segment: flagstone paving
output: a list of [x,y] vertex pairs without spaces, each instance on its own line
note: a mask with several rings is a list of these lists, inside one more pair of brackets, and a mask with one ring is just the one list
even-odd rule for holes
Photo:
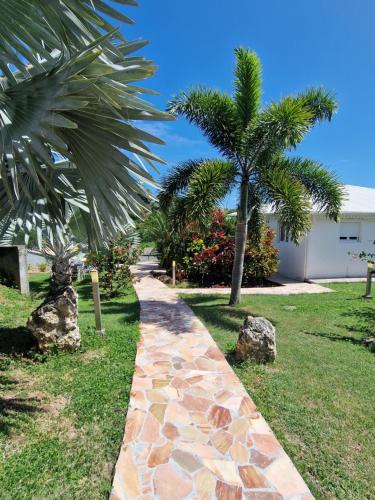
[[132,271],[137,279],[135,286],[141,306],[141,338],[139,344],[124,437],[115,471],[111,500],[142,499],[178,500],[183,499],[210,499],[235,500],[239,499],[270,500],[292,499],[299,500],[313,498],[308,488],[270,429],[205,327],[176,293],[151,276],[152,263],[144,263],[133,267]]

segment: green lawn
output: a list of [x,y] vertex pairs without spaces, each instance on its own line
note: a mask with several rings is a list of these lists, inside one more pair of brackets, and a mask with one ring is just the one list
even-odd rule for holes
[[125,413],[130,391],[138,333],[139,307],[133,288],[128,290],[126,296],[102,304],[104,324],[107,335],[104,339],[95,333],[90,283],[82,283],[78,285],[80,317],[79,321],[82,337],[82,350],[75,354],[51,355],[47,357],[26,355],[31,343],[29,334],[23,327],[29,314],[40,301],[46,288],[46,274],[31,275],[32,297],[24,298],[15,290],[0,287],[0,471],[1,499],[106,499],[110,489],[112,471],[124,431]]
[[[336,292],[329,294],[282,296],[244,296],[240,307],[227,306],[228,296],[182,296],[204,322],[223,351],[227,354],[235,370],[317,498],[328,499],[375,499],[375,357],[360,343],[363,338],[375,335],[375,301],[362,299],[365,284],[335,284],[329,285]],[[249,363],[237,364],[233,361],[233,352],[238,334],[238,329],[246,314],[268,317],[277,328],[278,356],[274,364],[266,366],[256,366]]]

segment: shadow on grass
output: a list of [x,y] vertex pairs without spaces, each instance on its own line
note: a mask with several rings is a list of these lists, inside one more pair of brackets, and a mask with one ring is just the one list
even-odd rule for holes
[[[8,436],[11,432],[13,428],[16,428],[19,422],[19,417],[43,411],[40,405],[40,400],[34,396],[18,396],[14,393],[18,390],[19,382],[15,379],[10,378],[0,373],[0,391],[1,395],[0,400],[0,436],[3,435]],[[3,369],[0,362],[0,370]]]
[[124,303],[114,303],[112,302],[107,304],[102,302],[102,313],[104,317],[107,315],[121,315],[121,321],[128,323],[133,323],[139,319],[139,309],[135,306]]
[[16,328],[0,328],[0,354],[18,356],[24,356],[28,357],[30,351],[36,347],[36,343],[29,330],[25,327],[18,327]]
[[[230,306],[226,303],[227,299],[221,302],[212,304],[207,304],[218,297],[208,296],[201,296],[197,297],[192,297],[186,300],[186,302],[192,309],[197,311],[204,322],[210,323],[237,335],[239,333],[239,329],[248,315],[260,316],[258,315],[245,306]],[[272,320],[272,324],[277,327],[279,321]]]
[[350,310],[343,313],[342,316],[347,318],[351,318],[355,320],[354,324],[346,325],[346,328],[355,332],[362,333],[363,339],[370,336],[375,336],[375,307],[366,306],[359,308]]
[[313,332],[303,331],[302,333],[304,334],[322,338],[325,339],[335,342],[349,342],[355,345],[364,345],[363,343],[363,339],[359,339],[351,336],[343,335],[337,335],[324,332]]
[[73,285],[79,296],[79,298],[81,298],[85,300],[89,300],[92,299],[93,295],[92,290],[92,286],[86,277],[86,279],[85,280],[78,283],[79,282],[74,282]]
[[236,355],[236,351],[234,347],[233,349],[228,350],[225,354],[225,357],[230,366],[239,368],[245,364],[245,362],[238,359],[237,359]]
[[46,276],[46,278],[42,280],[36,280],[30,279],[29,283],[30,289],[31,294],[37,298],[44,299],[48,292],[50,284],[49,276]]
[[10,379],[0,374],[0,392],[3,394],[0,398],[0,435],[8,436],[11,432],[13,428],[17,428],[19,421],[19,417],[25,416],[43,411],[40,405],[40,401],[36,396],[23,397],[14,395],[14,392],[9,392],[8,394],[4,394],[4,391],[17,391],[18,382],[12,379]]

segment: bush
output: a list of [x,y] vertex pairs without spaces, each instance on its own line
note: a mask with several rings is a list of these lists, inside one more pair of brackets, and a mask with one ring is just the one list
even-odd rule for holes
[[[204,286],[221,285],[230,285],[234,255],[234,239],[230,237],[225,237],[220,243],[204,248],[198,252],[191,254],[184,259],[184,266],[183,268],[185,276],[189,281],[197,282]],[[249,286],[260,285],[273,273],[277,271],[278,255],[278,251],[271,244],[275,234],[268,228],[264,228],[261,242],[258,247],[248,244],[246,250],[244,264],[243,286]],[[201,240],[194,240],[193,244],[187,249],[191,252]]]
[[40,272],[45,272],[47,271],[47,267],[48,267],[46,263],[40,263],[38,266],[39,273]]
[[272,245],[275,237],[275,231],[268,227],[263,227],[259,246],[255,246],[250,244],[247,246],[244,264],[244,272],[243,283],[244,285],[261,284],[264,280],[268,278],[277,271],[278,263],[278,250]]
[[[198,283],[203,286],[222,285],[230,285],[234,255],[235,244],[234,238],[228,231],[224,215],[220,209],[213,213],[211,229],[207,235],[200,235],[193,231],[186,230],[191,239],[184,235],[187,240],[185,255],[182,260],[182,264],[178,269],[178,275],[190,281]],[[248,243],[246,249],[244,265],[243,286],[261,285],[269,276],[277,270],[278,256],[278,250],[272,245],[275,234],[270,228],[263,227],[259,245]]]
[[112,298],[121,294],[131,282],[131,278],[129,266],[136,263],[140,251],[128,240],[125,235],[120,235],[110,242],[108,247],[97,252],[90,253],[87,257],[87,264],[93,266],[98,270],[100,285],[104,290],[106,298]]

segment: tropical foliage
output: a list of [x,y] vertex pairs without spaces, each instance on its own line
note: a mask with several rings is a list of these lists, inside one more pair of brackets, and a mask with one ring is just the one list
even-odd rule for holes
[[[205,234],[189,232],[190,239],[185,236],[186,244],[186,253],[182,261],[181,274],[190,281],[198,283],[204,286],[227,285],[231,284],[231,277],[234,258],[235,243],[233,235],[229,233],[223,211],[219,209],[212,214],[210,230]],[[248,241],[245,250],[244,263],[243,286],[261,285],[277,270],[278,252],[273,245],[274,232],[263,225],[259,242],[255,245]]]
[[155,204],[152,209],[151,213],[146,216],[144,221],[139,228],[142,240],[148,242],[153,242],[157,251],[160,255],[160,265],[164,268],[170,269],[174,259],[180,262],[184,255],[185,249],[184,241],[181,237],[183,226],[180,222],[178,206],[178,202],[174,198],[166,209],[161,209]]
[[287,156],[285,152],[296,147],[317,122],[331,119],[338,106],[330,93],[321,88],[312,88],[298,95],[287,97],[263,107],[261,101],[262,82],[260,61],[254,52],[240,48],[235,51],[236,60],[234,93],[230,95],[202,87],[198,87],[178,95],[170,102],[168,109],[177,116],[181,115],[199,127],[214,147],[216,148],[223,158],[190,160],[178,166],[164,182],[164,190],[161,200],[162,206],[167,206],[176,194],[183,194],[183,209],[188,219],[194,219],[199,214],[207,214],[236,185],[239,199],[235,243],[235,255],[232,272],[232,290],[230,303],[239,303],[247,241],[248,225],[256,230],[253,242],[259,241],[260,215],[262,204],[271,204],[276,211],[282,224],[286,226],[292,240],[297,243],[309,229],[312,204],[336,221],[340,211],[342,192],[341,186],[333,174],[313,160]]
[[[25,233],[26,240],[35,227],[39,246],[45,233],[51,241],[57,236],[61,241],[66,231],[66,209],[81,211],[91,245],[95,246],[112,237],[134,218],[140,216],[150,196],[145,186],[154,182],[147,168],[160,159],[150,151],[147,142],[161,144],[160,140],[141,130],[136,124],[146,120],[160,120],[168,118],[167,114],[156,111],[140,97],[148,91],[133,83],[153,76],[155,68],[152,63],[132,53],[145,45],[144,41],[129,42],[109,21],[131,22],[129,18],[108,2],[99,0],[1,0],[0,45],[0,235],[12,238],[18,232]],[[132,0],[115,0],[119,4],[131,6],[137,4]]]
[[[178,280],[185,280],[202,286],[229,285],[231,281],[235,245],[233,219],[226,216],[222,209],[216,209],[202,219],[187,221],[182,225],[176,213],[180,209],[179,204],[184,202],[180,199],[174,199],[169,211],[154,209],[153,213],[147,218],[142,228],[142,234],[145,239],[155,241],[157,249],[161,256],[161,265],[170,271],[173,259],[177,262],[176,275]],[[277,270],[278,253],[273,244],[274,232],[270,229],[263,225],[260,229],[260,237],[256,244],[250,241],[247,242],[244,263],[244,272],[243,283],[247,286],[263,284],[268,277]]]
[[139,252],[132,236],[126,233],[122,233],[108,243],[108,247],[96,252],[89,253],[87,256],[86,264],[93,266],[98,270],[99,274],[100,286],[104,289],[105,297],[108,299],[118,296],[128,288],[131,282],[130,265],[135,264],[137,260]]

